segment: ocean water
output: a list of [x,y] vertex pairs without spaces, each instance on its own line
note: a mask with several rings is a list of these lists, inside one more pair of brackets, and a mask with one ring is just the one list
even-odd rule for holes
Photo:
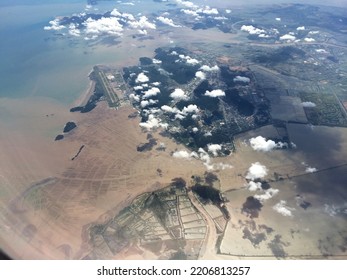
[[[116,46],[91,46],[82,39],[71,39],[55,35],[53,31],[46,31],[42,29],[56,16],[67,16],[84,11],[87,1],[58,1],[57,0],[50,4],[30,5],[16,5],[0,7],[0,36],[1,40],[0,49],[0,97],[15,98],[22,98],[31,96],[52,98],[64,104],[69,105],[88,88],[88,74],[95,64],[111,64],[121,58]],[[114,1],[105,1],[98,5],[96,13],[111,10],[116,6]],[[138,7],[116,5],[123,12],[133,9],[132,13],[143,11],[144,3]]]

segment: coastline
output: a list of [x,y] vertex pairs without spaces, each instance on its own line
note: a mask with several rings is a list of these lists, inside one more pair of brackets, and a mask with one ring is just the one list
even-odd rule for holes
[[85,106],[89,99],[93,93],[95,88],[96,82],[92,80],[90,80],[88,88],[83,92],[80,95],[72,104],[72,107],[83,106]]

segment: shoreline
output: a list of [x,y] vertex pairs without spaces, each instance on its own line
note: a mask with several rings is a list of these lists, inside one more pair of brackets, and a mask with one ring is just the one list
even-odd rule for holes
[[85,106],[89,99],[92,95],[95,89],[96,82],[92,80],[90,80],[88,88],[83,92],[80,95],[72,104],[72,107],[76,107],[81,106],[81,107]]

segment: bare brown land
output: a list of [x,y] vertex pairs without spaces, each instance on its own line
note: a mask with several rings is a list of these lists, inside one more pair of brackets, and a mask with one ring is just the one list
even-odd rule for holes
[[[88,237],[82,234],[91,222],[103,222],[127,205],[138,195],[144,192],[158,189],[168,184],[174,177],[181,177],[187,180],[194,174],[204,172],[204,167],[201,162],[195,160],[178,162],[169,154],[176,149],[183,149],[170,140],[155,133],[154,137],[160,142],[164,142],[167,148],[166,152],[154,151],[142,153],[136,151],[136,146],[146,141],[146,134],[141,132],[138,119],[127,118],[134,110],[130,107],[124,107],[118,110],[109,109],[106,104],[100,103],[94,111],[84,115],[73,114],[78,117],[78,127],[62,140],[58,142],[33,134],[15,137],[16,132],[1,133],[3,158],[1,162],[2,184],[6,183],[1,200],[2,219],[1,242],[12,257],[28,259],[33,258],[82,258],[89,252]],[[71,160],[83,144],[84,147],[76,159]],[[44,128],[44,122],[38,122],[38,129]],[[159,177],[157,169],[163,170]]]

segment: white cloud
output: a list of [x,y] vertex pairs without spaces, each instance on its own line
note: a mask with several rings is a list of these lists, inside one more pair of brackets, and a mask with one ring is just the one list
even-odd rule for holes
[[137,28],[144,29],[156,29],[156,25],[153,23],[149,22],[147,17],[145,16],[141,16],[139,20],[137,22],[136,20],[132,21],[128,21],[129,26],[135,29]]
[[212,8],[208,6],[203,7],[205,8],[201,8],[196,11],[199,13],[201,13],[209,15],[215,15],[219,14],[218,10],[216,8]]
[[128,13],[124,13],[121,15],[124,19],[125,18],[129,20],[134,21],[135,19],[135,18],[132,14]]
[[301,31],[305,30],[305,26],[300,26],[296,28],[296,30]]
[[137,77],[135,81],[137,83],[145,83],[149,81],[149,79],[144,73],[140,73]]
[[186,9],[182,9],[181,11],[186,14],[188,15],[197,16],[198,16],[198,13],[195,11]]
[[253,192],[258,190],[262,190],[261,185],[262,185],[261,182],[257,182],[251,181],[250,182],[249,181],[247,185],[246,185],[249,191],[253,191]]
[[279,192],[279,190],[277,189],[273,189],[272,188],[265,190],[266,191],[262,194],[254,195],[254,199],[255,198],[262,202],[267,200],[271,198]]
[[196,59],[188,57],[186,61],[186,63],[194,65],[199,64],[199,61]]
[[307,166],[305,170],[306,173],[313,173],[318,171],[317,168],[312,167],[308,166]]
[[212,67],[211,67],[207,65],[204,65],[200,67],[201,68],[199,69],[207,72],[214,71],[219,71],[219,67],[216,65]]
[[218,144],[208,144],[208,151],[212,153],[215,156],[219,155],[218,154],[218,150],[219,152],[222,148],[222,146]]
[[82,24],[86,27],[86,33],[89,34],[97,34],[95,35],[104,34],[120,36],[122,35],[123,27],[121,23],[119,23],[118,19],[114,17],[107,18],[103,17],[97,20],[96,20],[89,18]]
[[199,64],[199,61],[196,59],[189,57],[191,56],[186,56],[182,54],[180,54],[179,57],[179,59],[180,57],[183,61],[184,59],[187,64],[190,64],[194,65]]
[[50,26],[46,26],[45,25],[44,30],[54,30],[56,31],[61,30],[67,28],[63,25],[60,25],[59,23],[59,19],[55,19],[51,21],[49,21]]
[[284,216],[290,217],[294,215],[292,215],[292,210],[294,210],[293,208],[289,208],[286,204],[286,201],[282,200],[280,202],[273,206],[273,209],[277,212]]
[[250,78],[242,76],[237,76],[232,80],[235,82],[249,83],[250,82]]
[[181,0],[176,0],[177,3],[182,5],[188,8],[192,8],[195,9],[199,7],[193,3],[194,2]]
[[151,88],[144,92],[145,94],[143,95],[143,99],[146,99],[150,97],[155,96],[159,93],[160,93],[160,89],[156,87],[152,87],[154,88]]
[[145,122],[139,123],[140,127],[145,128],[149,130],[154,129],[152,128],[157,128],[161,127],[166,128],[167,126],[167,124],[162,124],[159,119],[158,119],[152,114],[151,113],[148,117],[148,120]]
[[170,95],[170,97],[174,99],[175,100],[187,100],[188,98],[188,97],[182,89],[178,88],[176,88]]
[[183,114],[194,113],[198,113],[199,111],[199,107],[198,109],[197,105],[193,104],[192,104],[188,105],[189,106],[183,108],[182,112]]
[[161,105],[161,110],[165,112],[172,113],[177,113],[179,110],[177,108],[173,108],[167,105],[163,105],[162,107]]
[[162,62],[163,61],[153,58],[152,61],[154,64],[161,64]]
[[149,105],[149,101],[145,100],[143,100],[143,102],[142,100],[140,104],[141,106],[143,108]]
[[137,90],[143,90],[143,86],[142,86],[138,85],[140,86],[135,86],[134,88],[135,92]]
[[326,54],[329,52],[324,49],[316,49],[315,51],[318,53],[322,53]]
[[304,38],[304,41],[307,42],[314,42],[317,41],[313,38]]
[[147,30],[143,29],[139,29],[141,30],[138,30],[138,33],[142,35],[147,35],[148,34]]
[[257,35],[267,32],[265,30],[257,28],[251,25],[243,25],[241,28],[241,30],[247,32],[252,35],[256,34]]
[[182,120],[186,118],[186,115],[184,115],[180,112],[179,112],[175,115],[175,119],[179,119]]
[[303,102],[300,104],[304,107],[309,108],[316,107],[316,104],[312,102],[308,101],[304,102]]
[[282,36],[278,39],[282,40],[293,41],[297,38],[293,35],[290,34],[286,34]]
[[176,158],[183,159],[190,159],[190,155],[187,151],[183,150],[179,151],[174,152],[172,156]]
[[232,12],[230,9],[226,9],[225,11],[228,15],[229,14]]
[[277,21],[281,21],[281,18],[278,17],[274,19]]
[[215,90],[209,91],[206,91],[204,95],[206,96],[213,97],[218,97],[225,96],[225,92],[219,89]]
[[119,16],[119,17],[123,15],[115,8],[111,11],[110,15],[111,14],[113,16],[117,16],[115,17]]
[[206,74],[205,73],[201,71],[197,71],[195,75],[196,77],[202,79],[202,80],[206,79]]
[[277,144],[272,140],[265,140],[267,139],[261,136],[258,136],[250,139],[250,144],[253,149],[253,150],[267,152],[272,150],[276,148],[278,148],[278,144]]
[[268,169],[267,170],[266,166],[262,165],[258,162],[254,163],[253,162],[251,166],[248,170],[248,174],[247,172],[246,179],[248,179],[253,180],[265,177],[267,175]]
[[132,93],[132,94],[129,95],[129,98],[137,102],[141,101],[140,100],[139,96],[136,95]]
[[164,17],[160,16],[156,18],[158,19],[158,20],[164,24],[174,27],[181,27],[180,25],[176,25],[173,21],[174,20]]
[[78,27],[74,24],[72,22],[69,26],[69,34],[73,36],[78,37],[82,34],[81,33],[79,29],[76,28]]

